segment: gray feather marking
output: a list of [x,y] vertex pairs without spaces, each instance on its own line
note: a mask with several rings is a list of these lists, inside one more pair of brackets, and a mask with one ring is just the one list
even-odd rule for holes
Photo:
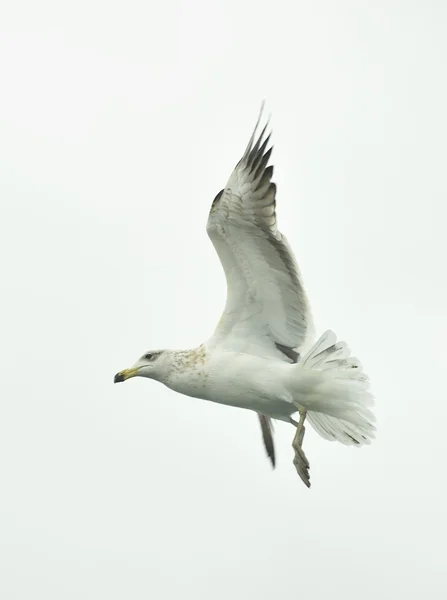
[[298,363],[300,356],[298,352],[292,348],[283,345],[275,342],[275,346],[286,356],[294,363]]

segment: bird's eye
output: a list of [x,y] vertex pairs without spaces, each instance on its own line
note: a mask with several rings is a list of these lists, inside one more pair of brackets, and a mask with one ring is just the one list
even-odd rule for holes
[[143,357],[147,360],[151,360],[153,358],[153,354],[152,353],[148,353]]

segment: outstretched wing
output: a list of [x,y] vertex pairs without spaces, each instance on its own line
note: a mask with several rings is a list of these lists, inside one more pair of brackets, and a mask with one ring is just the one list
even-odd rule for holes
[[273,148],[268,148],[270,134],[264,139],[268,122],[255,143],[255,137],[262,113],[262,108],[257,123],[244,155],[234,170],[226,186],[216,197],[212,205],[207,225],[207,232],[218,254],[225,272],[227,281],[227,301],[221,320],[208,344],[265,357],[275,357],[290,362],[297,362],[297,351],[312,342],[313,328],[309,307],[297,264],[286,238],[278,231],[276,216],[276,185],[271,182],[274,166],[267,166]]

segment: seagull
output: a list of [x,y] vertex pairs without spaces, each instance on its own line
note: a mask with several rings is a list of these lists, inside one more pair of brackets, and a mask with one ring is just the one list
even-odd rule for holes
[[[180,394],[257,412],[265,448],[273,468],[276,462],[272,420],[284,421],[296,427],[292,443],[296,471],[306,486],[310,487],[309,462],[303,450],[306,417],[313,428],[326,440],[357,446],[369,444],[374,437],[373,397],[369,389],[369,380],[358,360],[352,356],[346,343],[338,340],[331,330],[325,331],[317,341],[308,300],[296,260],[287,239],[278,229],[276,213],[276,185],[272,182],[273,166],[269,165],[272,149],[270,145],[269,118],[258,136],[264,103],[245,151],[226,184],[212,202],[207,224],[207,232],[221,261],[227,284],[227,298],[223,314],[212,336],[197,348],[185,350],[152,350],[147,352],[130,368],[118,372],[113,379],[116,384],[137,376],[157,380]],[[299,421],[293,418],[298,413]]]

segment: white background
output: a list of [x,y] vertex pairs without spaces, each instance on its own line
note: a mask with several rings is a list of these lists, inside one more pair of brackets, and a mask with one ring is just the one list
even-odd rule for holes
[[[202,1],[15,2],[0,10],[1,389],[0,596],[6,600],[25,599],[305,599],[446,598],[446,472],[446,270],[447,6],[444,1],[350,0]],[[153,381],[140,379],[113,387],[113,375],[151,348],[196,346],[212,333],[225,301],[224,275],[204,228],[209,208],[244,149],[264,97],[272,118],[279,224],[295,250],[308,290],[319,334],[328,327],[347,341],[371,377],[377,401],[378,437],[371,447],[358,450],[326,442],[308,427],[304,446],[311,463],[312,489],[307,491],[293,470],[292,427],[279,423],[276,428],[278,467],[273,473],[266,459],[255,414],[179,396]]]

